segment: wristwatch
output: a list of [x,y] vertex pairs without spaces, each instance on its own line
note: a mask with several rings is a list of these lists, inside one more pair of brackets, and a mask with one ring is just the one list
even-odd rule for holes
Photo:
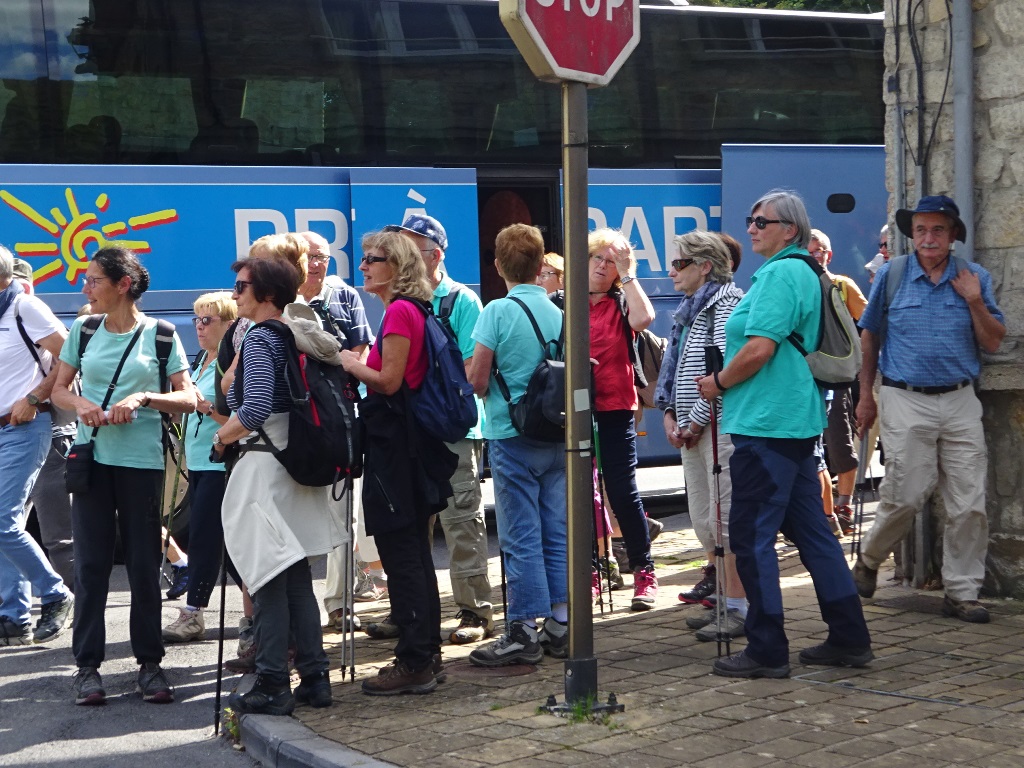
[[637,279],[633,276],[628,275],[626,276],[620,277],[620,284],[624,286],[625,285]]
[[41,402],[37,396],[30,392],[25,398],[28,404],[34,408],[37,408]]
[[145,394],[140,402],[140,407],[145,407],[143,408],[149,407],[151,400],[150,396],[147,394]]
[[219,433],[220,432],[215,432],[212,439],[212,444],[215,446],[223,446],[224,444]]

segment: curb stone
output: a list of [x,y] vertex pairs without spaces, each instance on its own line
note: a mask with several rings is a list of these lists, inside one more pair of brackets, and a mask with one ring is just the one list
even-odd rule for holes
[[392,764],[376,759],[319,736],[309,728],[290,717],[248,714],[241,717],[240,724],[241,742],[249,756],[264,766],[276,768],[397,768]]

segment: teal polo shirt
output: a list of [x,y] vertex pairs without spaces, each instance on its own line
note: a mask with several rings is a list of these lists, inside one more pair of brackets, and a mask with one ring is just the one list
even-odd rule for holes
[[[463,287],[457,294],[450,316],[448,320],[457,341],[464,360],[472,357],[475,349],[475,342],[473,338],[473,330],[482,311],[482,304],[477,294],[467,287]],[[432,305],[436,316],[440,309],[441,300],[449,294],[455,281],[445,273],[441,281],[433,292]],[[477,424],[467,433],[467,439],[482,439],[483,403],[476,397],[478,416]]]
[[776,350],[772,357],[754,376],[729,388],[723,395],[722,431],[731,434],[772,438],[808,438],[820,435],[827,424],[823,393],[816,383],[804,358],[787,338],[794,330],[804,339],[817,341],[821,317],[821,293],[819,280],[814,271],[802,260],[783,258],[792,254],[806,254],[806,250],[792,244],[769,259],[752,275],[752,285],[726,323],[726,366],[752,336],[766,337],[776,342]]

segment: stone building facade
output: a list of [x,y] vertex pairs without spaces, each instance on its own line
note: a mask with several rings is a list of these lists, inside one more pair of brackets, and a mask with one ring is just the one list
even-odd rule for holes
[[[997,354],[986,356],[980,387],[989,455],[987,490],[990,542],[986,593],[1024,598],[1024,77],[1024,2],[1017,0],[951,0],[972,5],[973,41],[974,220],[966,223],[974,229],[974,259],[991,273],[1000,307],[1006,316],[1007,335]],[[902,105],[905,139],[903,143],[905,200],[911,207],[921,194],[954,194],[954,144],[951,17],[945,0],[926,0],[913,20],[921,71],[916,64],[903,1],[886,3],[886,83],[883,89],[887,107],[887,184],[890,194],[890,216],[899,206],[897,104]],[[918,116],[923,116],[926,137],[935,136],[927,156],[918,146]],[[915,174],[915,163],[926,156],[922,174]],[[919,110],[919,91],[923,91],[923,110]],[[892,11],[899,5],[899,20]]]

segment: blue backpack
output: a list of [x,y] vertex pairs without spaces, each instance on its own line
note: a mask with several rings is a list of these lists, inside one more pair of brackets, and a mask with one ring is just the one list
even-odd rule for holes
[[425,377],[418,391],[408,393],[411,410],[417,422],[426,433],[450,444],[463,439],[478,420],[477,408],[472,386],[466,378],[464,359],[454,336],[448,332],[434,314],[430,304],[403,297],[395,297],[410,301],[425,314],[424,341],[428,364]]

